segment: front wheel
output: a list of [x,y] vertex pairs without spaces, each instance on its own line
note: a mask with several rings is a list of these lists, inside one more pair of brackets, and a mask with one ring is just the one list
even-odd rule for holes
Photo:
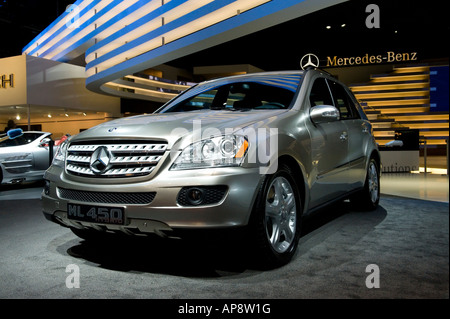
[[258,194],[250,223],[250,241],[257,254],[256,257],[261,267],[268,268],[272,268],[281,266],[289,262],[292,258],[296,250],[300,235],[301,217],[301,202],[299,198],[298,189],[296,184],[292,177],[291,171],[289,167],[282,165],[275,174],[267,176],[261,186]]

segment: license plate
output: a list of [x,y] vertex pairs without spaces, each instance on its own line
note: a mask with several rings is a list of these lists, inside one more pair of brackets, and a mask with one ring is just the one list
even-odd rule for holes
[[120,207],[104,207],[84,205],[72,204],[68,203],[67,209],[68,219],[87,222],[109,224],[124,225],[124,209]]

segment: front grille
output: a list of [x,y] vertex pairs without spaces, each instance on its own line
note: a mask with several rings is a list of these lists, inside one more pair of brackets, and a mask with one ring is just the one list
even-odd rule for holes
[[135,204],[150,204],[156,196],[156,192],[129,193],[109,192],[95,192],[75,190],[70,189],[58,188],[59,197],[67,200],[71,200],[75,201],[97,203],[130,205]]
[[[79,176],[108,178],[113,177],[129,177],[142,176],[151,174],[163,156],[167,148],[167,143],[159,142],[138,142],[134,141],[117,143],[117,141],[108,143],[103,142],[84,142],[73,143],[68,147],[66,161],[66,169],[68,173]],[[96,165],[91,165],[95,159],[91,157],[96,154],[98,147],[104,147],[105,151],[107,163],[102,162]]]

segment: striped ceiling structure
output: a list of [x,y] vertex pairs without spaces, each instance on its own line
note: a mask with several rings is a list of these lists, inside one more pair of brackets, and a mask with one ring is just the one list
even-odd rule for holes
[[24,54],[64,62],[69,62],[84,55],[86,66],[86,87],[95,92],[125,97],[141,98],[161,102],[167,101],[187,86],[148,79],[144,80],[136,78],[135,74],[141,71],[237,38],[339,3],[345,0],[117,0],[78,0],[22,50]]

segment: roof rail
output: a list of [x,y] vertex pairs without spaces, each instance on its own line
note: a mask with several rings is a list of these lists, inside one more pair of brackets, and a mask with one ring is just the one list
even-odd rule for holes
[[327,74],[331,76],[333,76],[332,74],[325,70],[324,69],[313,66],[308,66],[303,70],[305,71],[316,70]]

